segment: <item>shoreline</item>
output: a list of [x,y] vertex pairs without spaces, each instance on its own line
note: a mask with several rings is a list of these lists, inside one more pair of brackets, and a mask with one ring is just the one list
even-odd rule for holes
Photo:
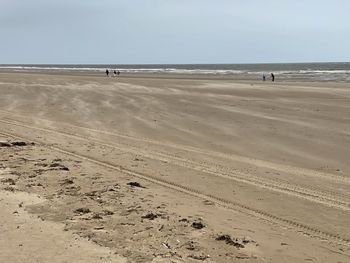
[[277,81],[290,82],[298,81],[303,82],[333,82],[350,83],[350,62],[333,62],[331,63],[264,63],[242,64],[154,64],[143,65],[131,64],[126,65],[100,64],[95,65],[93,64],[51,64],[30,64],[22,65],[18,64],[6,65],[7,64],[0,65],[0,71],[6,71],[25,72],[55,74],[80,75],[95,75],[104,74],[105,69],[114,70],[119,70],[122,74],[129,77],[150,78],[166,78],[211,79],[248,80],[262,80],[263,74],[265,75],[267,80],[270,80],[270,73],[275,73]]
[[33,71],[17,71],[0,69],[0,74],[13,74],[36,75],[59,76],[84,77],[89,78],[89,77],[102,79],[123,80],[125,81],[134,79],[157,80],[185,80],[194,81],[198,80],[209,81],[224,81],[236,83],[256,84],[269,85],[267,84],[276,85],[280,84],[293,85],[293,84],[300,85],[307,84],[313,86],[329,86],[329,84],[342,86],[350,83],[350,81],[346,81],[324,80],[324,81],[309,79],[301,79],[279,78],[278,74],[274,83],[268,78],[265,82],[261,79],[254,77],[247,78],[246,75],[225,75],[203,74],[186,74],[164,73],[165,74],[154,73],[150,74],[146,73],[121,73],[121,75],[117,77],[109,76],[107,78],[104,72],[66,71],[53,71],[51,72],[39,70]]

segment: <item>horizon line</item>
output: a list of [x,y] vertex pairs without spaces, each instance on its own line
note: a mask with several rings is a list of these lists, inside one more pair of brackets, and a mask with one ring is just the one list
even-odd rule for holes
[[311,61],[309,62],[260,62],[240,63],[242,62],[236,63],[221,63],[223,62],[217,63],[164,63],[1,63],[0,65],[122,65],[120,66],[129,65],[247,65],[268,64],[323,64],[350,63],[350,61]]

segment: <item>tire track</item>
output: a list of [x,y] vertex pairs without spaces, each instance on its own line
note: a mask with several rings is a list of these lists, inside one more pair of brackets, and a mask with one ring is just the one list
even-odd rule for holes
[[[144,138],[140,138],[128,135],[121,134],[114,132],[107,131],[85,127],[70,124],[68,125],[74,128],[83,129],[87,131],[96,132],[117,137],[124,139],[128,139],[161,146],[194,153],[201,154],[213,157],[216,157],[239,162],[244,163],[258,167],[266,168],[282,172],[286,172],[298,176],[307,176],[342,182],[350,183],[350,178],[340,175],[307,169],[308,168],[295,167],[287,165],[274,163],[258,159],[251,158],[237,155],[233,154],[228,154],[201,149],[189,146],[179,145],[171,143],[166,144],[148,139]],[[14,114],[8,111],[0,110],[0,112],[17,116],[24,118],[25,116],[18,114]],[[13,119],[5,117],[11,121],[18,121]],[[40,120],[44,120],[45,119],[36,118]]]
[[139,148],[128,145],[128,148],[118,146],[114,143],[111,145],[95,139],[87,138],[66,132],[63,132],[46,128],[41,128],[27,125],[4,121],[0,120],[0,122],[10,125],[14,125],[22,127],[65,136],[73,139],[86,141],[89,142],[93,142],[98,145],[119,150],[148,158],[165,162],[182,167],[204,173],[213,176],[219,177],[230,180],[255,186],[256,187],[263,188],[268,190],[290,195],[299,198],[346,211],[350,211],[350,202],[341,199],[334,194],[331,196],[325,192],[312,190],[300,186],[279,182],[276,180],[263,179],[250,175],[228,169],[219,168],[217,164],[215,169],[211,166],[205,165],[202,163],[198,163],[172,155],[167,155],[163,153],[154,153],[146,152]]
[[[235,160],[236,155],[232,155],[224,154],[216,152],[209,152],[201,149],[185,146],[168,143],[166,144],[160,142],[147,139],[106,131],[68,124],[68,126],[79,129],[89,131],[93,133],[99,133],[131,140],[138,141],[160,146],[172,148],[188,152],[192,152],[201,154],[213,157],[217,157],[221,154],[220,158],[227,159],[232,159],[233,161],[244,162],[242,163],[252,164],[252,162],[245,162],[241,160]],[[343,194],[334,192],[327,190],[323,190],[321,191],[317,188],[309,186],[307,188],[293,184],[292,188],[298,188],[307,195],[315,195],[315,193],[322,193],[322,200],[324,196],[331,200],[335,196],[342,196],[345,200],[349,200],[350,196]],[[336,181],[350,183],[350,178],[345,177],[343,176],[320,172],[308,169],[301,168],[295,167],[290,168],[301,169],[305,172],[309,171],[322,176],[317,176],[326,179],[332,179],[336,178],[335,182]],[[207,164],[211,167],[217,167],[226,173],[238,173],[242,175],[246,178],[247,174],[240,172],[236,170],[228,170],[219,165],[215,164]],[[256,165],[256,166],[265,168],[269,168],[277,171],[284,172],[295,175],[304,175],[306,174],[291,172],[290,170],[286,170],[268,167],[269,166],[260,166]],[[289,183],[280,181],[276,179],[266,179],[278,185],[280,184],[285,185],[290,185]],[[180,158],[176,155],[162,152],[162,154],[167,156],[171,158]],[[13,114],[8,111],[0,110],[2,112],[6,114],[10,114],[24,118],[24,116],[17,114]],[[349,202],[345,201],[340,201],[340,204],[345,206],[348,210]],[[25,123],[5,116],[4,120],[5,119],[19,123]],[[248,159],[252,160],[266,162],[261,160],[246,158],[248,157],[239,156],[239,158]],[[136,148],[135,146],[130,144],[123,143],[124,146]],[[47,120],[39,118],[35,118],[42,121],[47,121]],[[74,133],[70,133],[68,134],[78,136]],[[91,137],[86,137],[86,139],[91,139]],[[186,159],[186,162],[190,162],[190,160]],[[260,180],[262,179],[258,177],[254,177]],[[197,166],[198,162],[194,164]],[[252,178],[254,176],[248,175]],[[283,186],[283,188],[289,188],[287,187]],[[55,129],[50,131],[56,131]],[[201,164],[206,162],[200,162]],[[336,199],[333,201],[337,201]],[[50,130],[49,128],[46,129]]]
[[237,211],[256,218],[264,220],[268,222],[286,226],[292,228],[298,232],[302,232],[313,238],[323,239],[350,247],[350,239],[337,234],[321,230],[304,224],[280,217],[274,215],[258,209],[252,208],[246,205],[202,192],[196,189],[173,182],[144,173],[133,171],[120,165],[115,164],[89,157],[72,151],[68,151],[55,146],[44,144],[42,142],[7,132],[0,132],[3,135],[12,138],[28,141],[32,141],[47,148],[66,155],[90,162],[103,167],[115,170],[127,175],[136,177],[161,186],[196,197],[203,200],[208,200],[220,206],[230,210]]

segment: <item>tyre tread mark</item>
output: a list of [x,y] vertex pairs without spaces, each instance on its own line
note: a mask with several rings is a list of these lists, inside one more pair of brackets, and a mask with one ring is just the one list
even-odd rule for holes
[[[252,208],[242,204],[219,197],[214,196],[210,194],[206,194],[198,190],[173,182],[147,174],[133,171],[122,166],[103,161],[80,154],[62,149],[58,147],[50,145],[43,145],[46,147],[55,151],[99,165],[111,169],[116,170],[122,173],[140,178],[141,179],[157,184],[170,189],[189,194],[198,198],[211,201],[222,207],[247,214],[273,223],[284,223],[287,225],[294,227],[307,233],[312,237],[320,238],[321,237],[338,242],[342,243],[343,245],[350,246],[350,238],[341,237],[340,235],[317,229],[301,223],[296,222],[267,213],[258,209]],[[3,135],[24,140],[30,140],[22,136],[6,132],[0,132]],[[42,144],[40,141],[32,140],[38,144]]]
[[[78,126],[77,125],[69,124],[69,126],[87,130],[93,132],[97,132],[123,138],[140,141],[156,145],[171,147],[176,149],[203,154],[215,157],[219,157],[232,160],[246,163],[254,165],[260,167],[270,168],[276,170],[283,171],[287,171],[296,175],[301,174],[321,178],[350,183],[350,178],[344,176],[311,170],[306,168],[295,167],[281,164],[276,164],[261,160],[247,157],[237,156],[232,154],[230,155],[222,153],[205,150],[192,147],[188,146],[179,145],[171,143],[166,144],[145,138],[141,138],[133,136],[107,131]],[[19,114],[14,114],[8,111],[0,110],[0,112],[4,112],[8,114],[11,114],[22,117],[26,117]],[[6,118],[11,120],[11,118],[5,117]],[[42,120],[44,119],[36,118]]]
[[[201,164],[196,163],[192,161],[183,159],[179,157],[171,155],[164,157],[165,153],[142,153],[142,149],[134,150],[128,149],[117,146],[104,143],[95,139],[87,138],[66,132],[59,131],[46,128],[42,128],[4,121],[0,120],[0,122],[6,123],[12,125],[18,125],[24,127],[62,135],[71,137],[75,139],[93,141],[98,144],[108,147],[141,155],[148,158],[164,161],[193,170],[198,171],[222,178],[233,180],[243,183],[249,184],[258,187],[280,192],[322,204],[331,207],[349,211],[350,209],[350,203],[344,200],[341,200],[330,196],[326,193],[318,190],[309,190],[299,186],[289,186],[285,183],[278,182],[277,180],[271,180],[258,178],[250,175],[249,179],[241,174],[241,172],[234,171],[229,174],[225,171],[220,171],[220,169],[214,170]],[[165,158],[171,158],[183,163],[177,163]],[[131,146],[129,147],[136,148]]]

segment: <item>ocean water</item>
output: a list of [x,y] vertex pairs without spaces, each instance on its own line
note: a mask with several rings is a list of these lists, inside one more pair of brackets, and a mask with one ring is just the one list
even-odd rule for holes
[[116,69],[123,73],[173,74],[185,74],[214,75],[237,76],[249,79],[255,78],[260,79],[264,73],[268,78],[271,72],[275,74],[277,79],[321,81],[329,81],[350,82],[350,62],[343,62],[341,63],[299,63],[277,64],[172,64],[122,65],[115,64],[103,65],[102,64],[96,65],[75,65],[71,64],[67,65],[62,64],[58,65],[53,64],[51,65],[30,65],[28,64],[24,65],[4,64],[0,65],[0,70],[3,69],[17,71],[68,71],[91,72],[103,72],[107,69],[113,70]]

